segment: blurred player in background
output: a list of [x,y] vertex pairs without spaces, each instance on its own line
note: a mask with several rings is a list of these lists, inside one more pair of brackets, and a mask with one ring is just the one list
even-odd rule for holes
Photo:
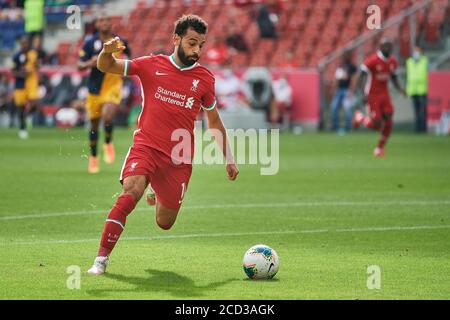
[[41,63],[41,56],[38,49],[37,51],[33,45],[30,49],[30,40],[25,35],[19,40],[20,50],[13,56],[13,74],[15,78],[14,105],[19,109],[19,137],[23,139],[27,139],[29,135],[27,129],[26,119],[27,117],[28,109],[32,115],[37,109],[39,100],[39,75],[38,71]]
[[[133,144],[125,158],[120,177],[123,190],[109,214],[104,227],[97,256],[92,267],[87,273],[98,275],[105,272],[109,256],[124,229],[127,216],[133,211],[150,182],[156,197],[156,221],[159,227],[165,230],[170,229],[175,222],[191,177],[194,148],[194,122],[202,107],[205,111],[209,126],[214,136],[226,159],[226,171],[230,180],[235,180],[238,174],[238,169],[233,158],[224,125],[217,110],[214,85],[215,81],[213,74],[198,63],[202,49],[206,41],[207,23],[196,15],[182,16],[176,23],[173,36],[174,52],[171,56],[162,55],[141,57],[133,60],[125,60],[115,59],[113,54],[125,49],[118,37],[105,43],[98,59],[97,64],[100,70],[118,75],[135,75],[140,78],[143,90],[143,107],[139,120],[138,127],[133,136]],[[181,152],[175,152],[183,141],[186,148]],[[173,134],[183,134],[182,138],[173,139]]]
[[381,137],[373,153],[375,157],[381,157],[385,155],[384,148],[391,134],[393,123],[392,117],[394,111],[388,89],[388,83],[391,79],[396,89],[406,97],[406,91],[400,86],[396,72],[398,63],[396,58],[392,55],[393,45],[390,39],[382,39],[379,50],[374,54],[367,58],[361,67],[361,71],[358,77],[357,86],[362,88],[362,83],[365,83],[363,95],[363,100],[366,104],[368,111],[367,117],[359,110],[355,111],[353,119],[353,124],[356,129],[360,125],[377,131],[381,131]]
[[[96,24],[97,32],[87,38],[80,52],[80,58],[78,64],[79,70],[91,69],[88,82],[88,88],[89,92],[86,103],[86,107],[90,123],[89,133],[90,149],[88,168],[88,173],[95,173],[99,172],[99,165],[97,147],[99,136],[99,128],[101,119],[103,119],[105,138],[103,148],[103,153],[104,161],[109,164],[113,163],[115,159],[115,153],[114,146],[112,142],[113,128],[113,122],[115,114],[121,101],[121,93],[123,80],[121,75],[107,73],[103,73],[97,69],[97,58],[103,47],[103,43],[112,39],[116,36],[112,32],[112,25],[109,17],[103,14],[98,17]],[[130,57],[131,53],[125,40],[121,40],[120,46],[125,48],[114,53],[116,58]]]

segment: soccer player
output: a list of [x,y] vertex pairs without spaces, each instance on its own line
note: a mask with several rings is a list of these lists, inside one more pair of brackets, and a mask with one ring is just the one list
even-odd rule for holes
[[369,115],[365,116],[360,110],[355,111],[353,118],[353,125],[356,129],[360,124],[369,128],[381,132],[381,136],[377,145],[373,153],[375,157],[381,157],[385,155],[384,148],[391,134],[393,123],[392,118],[394,110],[388,90],[388,82],[391,79],[395,87],[402,95],[406,97],[406,91],[400,86],[396,72],[398,64],[396,58],[392,55],[393,43],[388,39],[382,39],[379,50],[374,54],[368,57],[361,67],[361,71],[358,77],[357,86],[363,87],[360,85],[365,82],[364,95],[363,101],[367,104]]
[[[125,226],[127,216],[132,212],[150,182],[156,196],[156,222],[161,229],[169,230],[175,222],[191,176],[194,145],[193,131],[195,119],[202,107],[205,111],[209,128],[211,129],[226,159],[226,171],[230,180],[235,180],[239,172],[232,155],[225,128],[217,110],[214,86],[215,80],[213,74],[198,63],[206,39],[207,25],[203,19],[194,15],[185,15],[176,21],[173,37],[174,51],[172,55],[145,56],[132,60],[115,59],[113,53],[126,49],[120,43],[120,39],[116,38],[105,43],[97,61],[97,66],[101,71],[121,75],[136,75],[140,78],[143,90],[143,107],[138,124],[138,128],[134,133],[133,144],[126,157],[121,171],[120,180],[122,184],[122,191],[106,220],[97,256],[88,273],[98,275],[105,272],[109,257]],[[185,137],[181,140],[186,147],[182,153],[177,151],[180,144],[180,136]]]
[[19,109],[19,137],[23,139],[27,139],[29,135],[26,127],[27,107],[32,114],[37,110],[39,98],[39,78],[38,69],[41,63],[39,51],[34,48],[30,48],[30,43],[28,37],[24,36],[19,40],[20,50],[13,56],[13,74],[15,78],[14,105]]
[[[80,58],[78,64],[79,70],[91,69],[90,75],[88,81],[88,87],[89,93],[87,97],[86,106],[90,123],[89,137],[90,145],[90,153],[88,165],[88,173],[99,173],[99,163],[97,155],[97,145],[99,137],[99,128],[101,119],[103,118],[105,137],[103,148],[103,153],[104,161],[108,164],[114,163],[115,157],[115,153],[114,146],[112,142],[114,116],[121,101],[121,93],[123,82],[122,76],[111,73],[103,73],[97,69],[97,57],[103,47],[103,43],[112,39],[116,36],[112,32],[112,27],[110,18],[102,13],[96,21],[97,32],[93,35],[87,38],[80,52]],[[118,58],[125,56],[130,57],[131,53],[126,41],[122,39],[118,46],[123,49],[114,52],[114,56]]]

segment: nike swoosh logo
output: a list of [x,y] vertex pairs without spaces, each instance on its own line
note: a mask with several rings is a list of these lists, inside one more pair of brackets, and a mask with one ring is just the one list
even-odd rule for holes
[[168,74],[157,71],[156,70],[155,75],[159,76],[168,75]]
[[269,267],[268,272],[270,272],[271,268],[274,267],[274,263],[271,263]]

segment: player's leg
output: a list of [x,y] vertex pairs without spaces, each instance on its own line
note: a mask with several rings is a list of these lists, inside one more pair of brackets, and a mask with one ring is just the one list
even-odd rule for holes
[[104,159],[106,163],[111,164],[115,161],[115,151],[114,146],[112,142],[113,132],[113,121],[119,105],[112,103],[105,103],[103,106],[103,116],[104,126],[105,138],[105,142],[103,146],[104,155]]
[[392,113],[385,113],[383,116],[383,124],[381,130],[381,136],[377,145],[377,146],[374,151],[374,156],[377,157],[381,157],[385,155],[385,153],[384,148],[391,134],[393,125],[392,117]]
[[156,207],[156,222],[159,227],[164,230],[168,230],[172,227],[176,220],[179,211],[179,207],[178,209],[172,209],[168,208],[163,204],[161,202],[157,202]]
[[99,136],[99,132],[100,118],[95,118],[97,119],[90,119],[89,126],[89,140],[90,152],[88,168],[88,172],[91,173],[98,173],[99,171],[99,163],[97,155],[98,150],[97,149],[98,142]]
[[368,111],[368,116],[364,115],[360,110],[356,110],[354,114],[353,121],[354,127],[356,128],[360,125],[365,126],[366,128],[378,131],[380,130],[382,123],[382,101],[378,98],[369,97],[366,107]]
[[414,94],[411,98],[414,112],[415,118],[415,123],[414,128],[415,132],[419,132],[420,130],[420,105],[419,96],[415,95]]
[[29,100],[28,104],[29,108],[29,113],[28,111],[27,117],[31,125],[35,124],[33,122],[35,118],[38,113],[39,107],[39,100],[33,99],[34,100]]
[[25,86],[26,93],[28,105],[28,112],[27,117],[30,122],[31,126],[33,123],[33,121],[39,109],[39,99],[40,101],[39,92],[39,82],[38,78],[27,79]]
[[97,155],[98,151],[97,148],[99,136],[99,129],[101,113],[101,106],[98,95],[88,94],[86,102],[86,107],[89,120],[89,141],[90,151],[88,167],[88,173],[99,173],[99,163]]
[[382,117],[381,136],[377,145],[374,151],[374,156],[381,157],[385,155],[384,148],[391,134],[393,125],[393,107],[391,102],[389,96],[385,96],[383,100],[382,105]]
[[343,94],[343,90],[338,88],[333,99],[330,106],[331,111],[332,115],[332,130],[334,131],[338,131],[339,129],[339,112],[342,105],[343,100],[345,96]]
[[164,230],[169,230],[173,225],[177,219],[178,213],[187,190],[188,185],[192,171],[192,167],[186,165],[176,166],[167,166],[166,170],[162,170],[155,175],[152,180],[152,186],[156,195],[156,222],[159,227]]
[[19,137],[22,139],[27,139],[28,137],[28,133],[26,129],[26,94],[24,89],[14,90],[14,104],[18,111],[19,121]]
[[97,256],[91,269],[88,270],[88,273],[97,275],[102,274],[105,272],[109,256],[117,243],[123,231],[126,224],[126,218],[131,213],[142,196],[148,183],[146,175],[136,175],[134,176],[129,176],[124,178],[123,183],[122,192],[108,215],[103,231]]

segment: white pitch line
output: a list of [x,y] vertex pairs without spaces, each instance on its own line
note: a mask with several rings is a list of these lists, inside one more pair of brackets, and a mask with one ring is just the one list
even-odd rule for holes
[[[170,235],[166,235],[146,237],[125,237],[120,240],[123,241],[138,241],[142,240],[146,241],[170,239],[202,238],[229,237],[234,237],[260,235],[288,235],[303,234],[336,233],[370,232],[404,231],[425,230],[446,229],[450,229],[450,225],[430,226],[422,225],[424,226],[407,226],[403,227],[399,226],[387,227],[371,227],[361,228],[339,229],[317,229],[292,231],[294,230],[278,231],[252,232],[236,233],[220,233],[190,234]],[[23,245],[38,245],[61,244],[69,244],[82,243],[99,242],[99,237],[94,239],[55,240],[41,241],[39,240],[31,242],[1,242],[0,246]]]
[[[182,210],[216,209],[247,208],[273,208],[296,207],[319,207],[342,206],[389,206],[393,205],[406,206],[416,206],[439,205],[450,205],[450,200],[430,201],[416,201],[373,201],[365,202],[343,201],[335,201],[325,202],[315,201],[311,202],[261,203],[237,204],[196,205],[182,207]],[[103,210],[82,211],[66,212],[59,212],[38,214],[14,215],[0,217],[0,221],[32,219],[55,217],[75,216],[80,215],[107,214],[108,210]],[[137,208],[134,212],[141,212],[148,211],[148,208]]]

